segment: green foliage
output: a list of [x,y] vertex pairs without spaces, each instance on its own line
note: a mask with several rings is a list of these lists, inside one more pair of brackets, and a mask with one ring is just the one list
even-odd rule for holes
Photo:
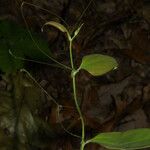
[[61,31],[62,32],[67,33],[67,36],[69,43],[70,60],[72,69],[71,73],[73,85],[73,92],[75,104],[81,120],[82,130],[82,134],[80,150],[84,150],[85,145],[91,142],[99,144],[107,148],[112,149],[121,149],[119,150],[128,149],[138,149],[150,147],[150,129],[144,129],[130,130],[126,132],[120,132],[102,133],[91,139],[87,141],[85,141],[85,126],[83,117],[78,103],[76,89],[76,85],[75,78],[80,69],[83,69],[87,71],[94,76],[99,76],[105,74],[110,71],[116,69],[118,65],[116,60],[113,58],[109,56],[98,54],[94,54],[88,55],[83,57],[80,67],[77,69],[74,68],[73,58],[72,51],[72,42],[79,32],[82,26],[82,25],[75,31],[73,37],[71,37],[71,36],[67,29],[62,25],[56,22],[51,21],[44,24],[46,25],[50,25],[55,27]]
[[74,34],[73,38],[77,36],[79,33],[81,29],[84,24],[81,24],[74,33]]
[[82,62],[79,68],[82,69],[86,70],[87,71],[94,76],[99,76],[104,74],[116,68],[117,68],[118,65],[115,59],[111,57],[106,55],[96,54],[91,54],[93,55],[88,55],[83,57]]
[[56,28],[60,31],[67,34],[67,37],[69,41],[71,40],[71,36],[70,36],[69,32],[65,26],[57,22],[52,21],[48,21],[50,22],[45,23],[42,28],[42,32],[45,25],[46,27],[48,25]]
[[[62,24],[52,21],[48,21],[50,22],[45,23],[43,27],[47,25],[48,25],[52,26],[56,28],[62,32],[66,33],[65,32],[67,33],[68,31]],[[43,28],[42,29],[43,31]]]
[[[76,76],[80,69],[84,69],[90,73],[94,76],[99,76],[105,74],[110,71],[116,69],[118,65],[116,60],[109,56],[98,54],[94,54],[88,55],[83,57],[80,67],[76,70],[74,67],[72,51],[72,43],[74,39],[78,34],[82,26],[82,25],[75,31],[73,37],[72,37],[67,29],[62,25],[56,22],[50,21],[42,26],[48,25],[52,26],[58,29],[63,33],[67,33],[67,37],[69,42],[69,48],[70,56],[71,68],[64,65],[60,63],[53,59],[52,60],[59,65],[69,69],[71,71],[73,86],[73,93],[75,104],[81,120],[82,130],[81,141],[81,145],[80,150],[84,150],[85,145],[89,143],[96,143],[110,149],[117,149],[121,150],[126,149],[138,149],[150,147],[150,129],[141,129],[131,130],[124,132],[120,132],[102,133],[92,138],[87,141],[85,139],[85,125],[84,121],[80,107],[78,103],[76,89]],[[42,106],[42,105],[37,94],[39,92],[37,88],[34,87],[35,93],[31,91],[32,86],[23,81],[21,76],[16,76],[18,77],[13,77],[12,81],[14,85],[14,89],[13,94],[7,94],[0,98],[4,100],[0,102],[0,119],[4,122],[3,126],[8,129],[13,125],[14,133],[15,137],[17,137],[22,149],[27,149],[23,147],[24,141],[30,145],[33,150],[40,147],[45,148],[45,144],[40,142],[44,137],[51,138],[44,133],[48,132],[50,136],[54,136],[53,132],[46,123],[45,123],[38,118],[35,113],[35,110]],[[42,56],[40,51],[37,50],[37,47],[30,38],[27,30],[19,27],[14,24],[6,22],[2,22],[0,25],[0,35],[1,39],[0,44],[0,67],[3,71],[7,72],[11,72],[12,70],[16,70],[22,67],[23,63],[21,61],[12,59],[9,54],[9,49],[13,50],[13,53],[18,56],[23,57],[36,58],[45,60],[45,56]],[[48,47],[46,43],[40,38],[34,34],[34,39],[37,44],[41,49],[45,49],[46,54],[48,54]],[[1,134],[2,132],[0,131],[0,140],[4,138],[1,137],[6,135]],[[9,142],[11,143],[12,138]],[[29,90],[24,90],[27,88]],[[30,99],[27,98],[30,97]]]
[[[17,60],[13,58],[12,57],[9,53],[9,48],[10,48],[7,44],[7,42],[3,39],[1,40],[0,41],[0,70],[5,71],[3,72],[8,72],[8,73],[16,70],[23,67],[23,62],[21,60]],[[17,55],[17,51],[15,54]]]
[[146,129],[146,128],[144,129],[137,129],[131,130],[124,132],[118,132],[102,133],[89,140],[89,142],[96,143],[101,145],[105,147],[110,149],[127,150],[140,149],[150,147],[150,129]]
[[11,55],[10,56],[9,50],[16,56],[18,56],[24,58],[29,58],[39,60],[43,60],[41,61],[47,60],[47,57],[43,55],[39,49],[43,50],[46,54],[47,54],[51,53],[49,51],[47,42],[44,41],[39,35],[32,32],[31,34],[32,34],[34,41],[32,40],[29,33],[27,29],[25,29],[18,25],[14,23],[6,21],[1,21],[0,24],[0,69],[5,72],[10,72],[14,71],[23,67],[23,61],[14,59]]

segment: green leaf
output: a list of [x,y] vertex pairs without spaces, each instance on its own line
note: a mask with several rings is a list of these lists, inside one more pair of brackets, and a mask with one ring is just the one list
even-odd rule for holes
[[79,68],[79,69],[83,69],[87,71],[94,76],[99,76],[104,74],[112,70],[117,68],[118,65],[115,59],[112,57],[106,55],[96,54],[92,54],[90,55],[84,56],[82,60],[82,62]]
[[68,33],[68,30],[61,24],[57,22],[53,21],[48,21],[50,22],[45,23],[43,27],[42,26],[42,31],[44,26],[49,25],[54,27],[58,29],[62,32],[64,32]]
[[42,50],[48,55],[50,54],[50,49],[49,51],[48,43],[37,34],[32,32],[31,33],[33,37],[34,41],[34,43],[30,36],[27,29],[25,29],[22,27],[12,22],[8,21],[0,21],[0,69],[4,72],[11,73],[9,72],[15,71],[18,69],[22,68],[24,63],[23,61],[16,59],[10,55],[9,51],[10,49],[13,54],[14,55],[19,57],[33,59],[37,61],[46,61],[49,59],[37,48],[39,47]]
[[91,139],[86,143],[88,143],[90,142],[99,144],[107,148],[112,149],[126,150],[146,148],[150,147],[150,129],[146,128],[142,128],[144,129],[137,129],[131,130],[124,132],[117,132],[103,133],[98,135]]
[[82,27],[84,24],[81,24],[74,33],[74,37],[76,37],[80,31]]
[[1,39],[0,44],[0,69],[5,72],[10,73],[17,70],[18,69],[22,68],[23,66],[23,62],[19,60],[15,59],[11,57],[8,51],[9,49],[3,39],[2,41]]

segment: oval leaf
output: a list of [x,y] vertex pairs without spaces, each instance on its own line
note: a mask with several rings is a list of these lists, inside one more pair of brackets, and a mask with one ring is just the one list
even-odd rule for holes
[[54,27],[58,29],[62,32],[64,32],[68,33],[68,30],[61,24],[57,22],[53,21],[48,21],[50,22],[45,23],[42,28],[43,31],[43,27],[47,25],[53,26]]
[[113,69],[117,68],[118,65],[115,59],[112,57],[106,55],[96,54],[91,54],[93,55],[88,55],[83,57],[82,62],[79,68],[82,69],[86,70],[87,71],[94,76],[99,76],[104,74],[112,70]]
[[137,149],[146,148],[150,147],[150,129],[144,128],[146,129],[142,128],[144,129],[137,129],[131,130],[124,132],[119,132],[103,133],[96,136],[87,142],[88,143],[90,142],[99,144],[107,148],[112,149],[126,150],[129,149]]

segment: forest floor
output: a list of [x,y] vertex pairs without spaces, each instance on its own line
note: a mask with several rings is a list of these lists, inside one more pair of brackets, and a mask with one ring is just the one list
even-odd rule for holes
[[[85,121],[86,131],[86,136],[89,137],[101,132],[122,131],[138,128],[150,128],[150,2],[147,0],[129,0],[95,1],[91,3],[82,18],[79,17],[88,4],[87,0],[80,1],[62,0],[56,0],[49,2],[32,0],[30,2],[49,10],[54,11],[57,15],[62,17],[70,26],[71,29],[74,26],[76,21],[80,18],[80,23],[84,22],[83,28],[74,44],[74,58],[77,65],[79,65],[83,56],[92,53],[98,53],[105,54],[115,57],[119,65],[118,69],[100,77],[93,77],[85,71],[80,72],[77,78],[78,88],[78,98]],[[80,140],[67,133],[66,130],[74,134],[80,134],[80,120],[73,101],[71,79],[70,72],[59,68],[49,67],[35,63],[27,62],[24,67],[30,72],[36,81],[33,80],[29,74],[17,71],[8,75],[1,73],[0,88],[0,139],[8,146],[14,143],[13,149],[24,150],[28,149],[37,150],[75,150],[79,149]],[[67,44],[65,41],[65,37],[55,30],[46,30],[43,36],[48,41],[51,52],[54,57],[65,64],[69,65]],[[25,5],[24,10],[24,15],[29,27],[35,29],[38,33],[41,27],[46,21],[53,20],[61,22],[56,16],[46,13],[38,8],[34,8],[30,6]],[[0,1],[0,20],[6,19],[14,21],[24,26],[26,26],[21,16],[20,7],[21,1],[10,0],[10,2],[4,0],[3,7]],[[85,150],[101,150],[103,148],[95,144],[89,144]],[[15,137],[16,141],[13,142],[8,138]],[[6,144],[5,139],[9,140]]]

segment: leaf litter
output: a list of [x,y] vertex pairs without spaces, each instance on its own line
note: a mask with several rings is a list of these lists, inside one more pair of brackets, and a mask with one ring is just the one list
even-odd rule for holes
[[[125,0],[101,1],[95,0],[90,6],[85,14],[80,21],[85,23],[85,25],[74,44],[76,63],[80,64],[82,56],[93,52],[111,55],[117,59],[119,63],[119,67],[116,71],[104,76],[93,78],[87,72],[82,71],[78,77],[78,91],[79,99],[86,123],[87,137],[91,137],[97,132],[122,131],[135,128],[150,127],[150,69],[149,65],[150,61],[149,22],[149,9],[150,5],[148,1]],[[73,137],[64,131],[64,128],[74,134],[80,135],[80,121],[72,100],[72,89],[70,89],[70,78],[65,71],[61,71],[56,68],[50,68],[34,64],[35,68],[29,68],[35,78],[50,95],[63,107],[60,109],[47,97],[35,83],[22,74],[18,73],[9,76],[3,75],[0,84],[0,137],[6,138],[10,142],[3,145],[2,148],[12,149],[13,145],[17,145],[16,150],[25,149],[56,150],[60,149],[65,150],[75,150],[79,149],[79,142],[78,138]],[[87,1],[66,1],[54,0],[50,2],[43,1],[39,2],[32,0],[31,3],[37,4],[46,9],[52,10],[58,15],[63,17],[71,27],[71,29],[87,5]],[[49,46],[54,55],[58,60],[62,60],[64,63],[69,64],[66,52],[66,43],[64,37],[59,33],[48,30],[46,38],[49,40]],[[38,31],[45,21],[42,20],[59,20],[56,16],[48,14],[38,8],[24,7],[24,13],[26,20],[30,27]],[[0,18],[5,18],[13,20],[23,24],[19,10],[19,0],[18,3],[12,3],[9,8],[1,7]],[[85,148],[88,150],[102,150],[103,148],[94,144],[90,144]],[[25,86],[23,80],[27,80],[30,86]],[[16,140],[12,140],[12,137],[16,137]],[[9,10],[14,13],[9,14]]]

